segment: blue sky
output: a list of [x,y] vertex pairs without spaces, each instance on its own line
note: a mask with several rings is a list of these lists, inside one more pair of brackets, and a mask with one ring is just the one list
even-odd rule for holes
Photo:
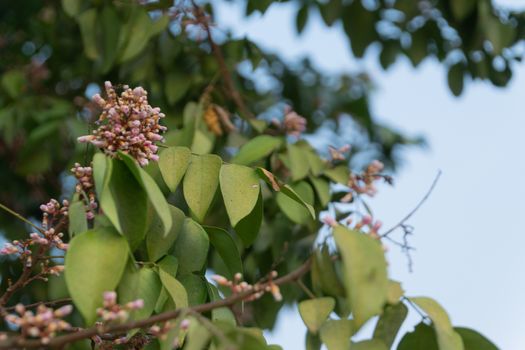
[[[517,67],[514,78],[506,89],[497,89],[486,83],[468,83],[461,98],[454,98],[447,88],[445,70],[432,60],[427,60],[416,70],[405,60],[401,60],[386,72],[379,68],[373,46],[364,60],[357,61],[351,57],[347,42],[339,28],[327,29],[316,15],[312,17],[302,36],[295,35],[293,16],[294,8],[289,5],[273,5],[265,16],[253,15],[247,20],[242,19],[240,6],[233,4],[220,7],[216,17],[219,27],[232,29],[236,35],[248,37],[292,62],[306,55],[319,67],[329,72],[352,71],[364,69],[370,72],[377,86],[373,99],[374,114],[381,120],[410,134],[423,134],[431,147],[427,150],[412,150],[405,153],[405,164],[397,175],[394,188],[384,187],[372,202],[377,216],[389,227],[410,211],[425,193],[440,168],[444,173],[430,199],[410,222],[417,229],[411,243],[417,250],[414,254],[414,273],[408,273],[406,258],[393,246],[388,255],[391,278],[401,280],[408,296],[432,296],[446,308],[454,324],[478,329],[504,350],[520,350],[525,348],[525,279],[524,275],[525,223],[525,156],[525,118],[522,111],[525,98],[525,66]],[[285,350],[295,350],[303,340],[305,329],[296,312],[284,312],[274,332],[269,335],[270,340],[283,345]],[[518,0],[500,0],[501,4],[517,7],[525,4]],[[409,331],[418,318],[412,315],[404,327]]]

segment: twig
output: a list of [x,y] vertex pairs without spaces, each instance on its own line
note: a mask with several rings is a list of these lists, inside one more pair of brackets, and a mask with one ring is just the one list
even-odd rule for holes
[[10,214],[14,216],[20,220],[28,224],[43,234],[44,230],[33,223],[29,220],[24,217],[20,214],[11,209],[0,203],[0,209],[2,209]]
[[296,279],[296,284],[307,294],[310,299],[315,299],[316,297],[310,289],[299,279],[297,281]]
[[398,223],[379,236],[382,238],[387,237],[387,236],[398,228],[402,227],[405,223],[407,221],[416,213],[429,197],[433,191],[442,173],[441,170],[439,170],[431,186],[425,195],[420,201],[414,209],[410,212]]
[[202,26],[206,32],[207,37],[212,49],[212,51],[218,63],[220,72],[224,82],[226,91],[232,100],[237,106],[242,114],[243,119],[254,119],[255,117],[251,111],[246,106],[239,92],[235,87],[230,70],[228,68],[222,51],[219,45],[217,45],[213,39],[208,19],[208,17],[201,7],[200,7],[193,1],[192,1],[195,11],[196,19]]
[[[30,304],[24,305],[25,308],[28,309],[36,307],[40,305],[44,305],[49,307],[53,307],[65,304],[71,303],[73,299],[69,298],[65,298],[61,299],[58,299],[50,301],[44,302],[37,302]],[[8,307],[4,308],[4,311],[14,311],[16,306],[10,306],[12,307]]]
[[[210,311],[217,308],[233,305],[243,300],[257,292],[256,290],[249,290],[235,294],[227,298],[185,309],[177,309],[158,314],[145,319],[134,321],[129,321],[125,323],[106,327],[103,331],[104,334],[111,333],[125,332],[134,329],[142,329],[153,325],[157,323],[164,322],[176,318],[183,312],[193,312],[202,313]],[[60,348],[67,344],[83,339],[87,339],[100,334],[101,330],[96,327],[91,327],[86,329],[51,339],[46,346],[48,348]],[[29,349],[42,348],[43,346],[40,340],[32,339],[14,338],[10,338],[0,343],[0,350]],[[272,281],[278,285],[293,282],[299,279],[309,271],[311,267],[312,259],[310,258],[295,270]],[[265,288],[267,284],[262,284],[260,291]]]

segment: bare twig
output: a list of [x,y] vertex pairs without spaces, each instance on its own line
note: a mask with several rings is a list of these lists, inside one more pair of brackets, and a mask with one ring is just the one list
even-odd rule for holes
[[382,238],[386,237],[390,234],[397,229],[402,227],[405,223],[407,221],[416,213],[429,197],[433,191],[442,173],[440,170],[439,170],[431,186],[425,195],[420,201],[414,209],[410,212],[398,223],[379,236]]
[[[42,302],[37,302],[30,304],[24,305],[25,309],[30,309],[36,307],[40,305],[44,305],[49,307],[53,307],[60,306],[66,304],[68,304],[72,302],[72,298],[64,298],[62,299],[58,299],[50,301]],[[8,307],[4,308],[4,311],[14,311],[16,306],[10,306],[12,307]]]
[[4,205],[0,203],[0,209],[1,209],[12,215],[22,221],[31,226],[43,234],[44,230],[36,225],[26,218],[20,214],[11,209]]

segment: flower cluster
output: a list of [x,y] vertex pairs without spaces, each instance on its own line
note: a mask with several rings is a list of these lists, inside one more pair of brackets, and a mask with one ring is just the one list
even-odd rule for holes
[[36,314],[32,311],[26,309],[25,305],[19,304],[15,308],[16,314],[9,314],[5,316],[5,320],[10,323],[19,327],[23,337],[27,337],[40,338],[43,344],[47,344],[51,338],[55,336],[58,332],[71,330],[71,325],[62,319],[71,313],[74,308],[70,305],[63,306],[55,310],[49,308],[42,304],[37,307]]
[[158,123],[165,116],[158,107],[154,108],[148,104],[147,93],[142,87],[130,88],[125,84],[119,97],[111,83],[107,81],[105,85],[107,100],[103,99],[99,94],[94,95],[93,101],[102,108],[102,112],[97,122],[98,128],[92,134],[79,137],[78,141],[82,143],[90,143],[99,148],[105,153],[114,157],[119,150],[130,155],[142,166],[146,166],[151,161],[158,161],[158,147],[155,143],[164,140],[160,134],[168,129]]
[[286,105],[284,113],[284,121],[282,122],[276,119],[272,119],[272,124],[279,128],[283,132],[287,135],[295,136],[296,137],[300,137],[302,133],[306,130],[307,123],[306,119],[301,116],[291,109],[292,108]]
[[[356,194],[365,194],[369,196],[374,196],[377,192],[375,185],[375,181],[381,179],[385,179],[385,177],[379,173],[384,169],[383,163],[377,160],[373,160],[367,167],[363,173],[359,174],[351,173],[347,184]],[[340,200],[343,202],[350,202],[353,198],[353,194],[354,193],[350,192]]]
[[56,199],[51,199],[49,202],[40,206],[43,213],[42,224],[42,228],[37,232],[32,232],[29,239],[21,240],[15,240],[10,243],[6,243],[2,249],[0,249],[0,255],[8,255],[19,254],[21,258],[26,259],[26,266],[31,266],[32,262],[31,257],[32,252],[29,248],[33,245],[39,245],[43,247],[51,248],[55,247],[62,250],[67,250],[68,245],[62,241],[63,233],[56,229],[59,223],[67,218],[69,202],[65,200],[60,204]]
[[223,276],[217,275],[212,276],[212,278],[218,285],[222,286],[229,287],[233,294],[238,294],[246,292],[253,292],[243,299],[245,301],[251,301],[259,299],[263,294],[267,292],[271,293],[276,301],[282,301],[282,296],[280,292],[279,286],[273,282],[273,279],[277,277],[277,271],[272,271],[269,276],[267,281],[263,283],[257,283],[254,285],[249,284],[242,280],[242,274],[238,273],[234,275],[233,281],[229,280]]
[[112,291],[108,291],[103,293],[103,307],[97,309],[97,315],[101,318],[104,323],[116,322],[118,323],[127,321],[129,318],[131,310],[132,311],[140,309],[144,307],[144,302],[141,298],[127,303],[125,305],[121,305],[117,303],[117,296],[116,292]]
[[71,168],[71,171],[77,180],[77,184],[75,188],[75,192],[77,193],[88,202],[86,209],[86,215],[87,219],[93,219],[95,215],[95,210],[97,209],[98,205],[96,201],[96,195],[94,189],[93,171],[91,166],[82,167],[79,163],[75,163],[73,168]]

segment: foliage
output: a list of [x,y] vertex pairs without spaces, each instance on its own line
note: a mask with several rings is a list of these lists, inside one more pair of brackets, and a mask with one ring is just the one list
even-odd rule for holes
[[[88,338],[96,348],[199,349],[275,349],[280,347],[266,344],[260,329],[272,328],[282,305],[297,303],[307,329],[306,348],[318,350],[323,342],[330,349],[387,349],[400,337],[399,349],[495,349],[487,338],[467,328],[454,328],[442,307],[432,299],[406,297],[398,282],[389,280],[383,248],[388,242],[410,251],[406,238],[399,241],[366,211],[366,196],[375,194],[375,181],[391,181],[379,159],[395,170],[400,146],[421,143],[420,139],[407,137],[375,121],[369,108],[370,80],[364,73],[325,76],[306,60],[292,66],[249,40],[220,35],[212,25],[213,5],[161,0],[157,2],[68,0],[49,2],[29,0],[0,2],[0,75],[0,177],[5,185],[0,194],[8,214],[0,217],[3,236],[14,242],[3,249],[0,307],[23,331],[19,334],[4,324],[0,348],[32,348],[67,345],[75,349],[89,348]],[[447,67],[451,91],[460,95],[465,77],[486,79],[501,87],[510,79],[515,44],[523,32],[522,14],[495,9],[489,1],[297,1],[297,30],[303,31],[312,11],[319,11],[328,26],[341,22],[356,57],[362,57],[370,44],[381,44],[380,62],[386,69],[402,54],[418,65],[425,57],[435,57]],[[59,323],[60,335],[49,331],[49,325],[12,304],[52,300],[48,307],[72,301],[76,308],[64,323],[62,311],[40,308],[38,313],[55,315],[49,319]],[[333,148],[315,149],[307,140],[322,129],[331,132]],[[409,310],[422,314],[422,321],[411,334],[398,334]],[[356,343],[351,339],[367,322],[379,317],[372,339]],[[106,93],[89,100],[106,79],[144,86],[145,90],[105,84]],[[247,0],[246,13],[266,10],[274,1]],[[39,204],[59,195],[68,200],[45,205],[42,225],[35,225]],[[345,120],[351,120],[356,135],[350,149],[346,144]],[[128,112],[110,97],[116,92],[127,93]],[[147,118],[129,111],[141,104]],[[260,84],[259,76],[269,78],[270,84]],[[28,226],[37,231],[26,237]],[[208,271],[218,273],[210,282]],[[165,113],[148,105],[146,98]],[[73,166],[73,176],[63,170]]]

